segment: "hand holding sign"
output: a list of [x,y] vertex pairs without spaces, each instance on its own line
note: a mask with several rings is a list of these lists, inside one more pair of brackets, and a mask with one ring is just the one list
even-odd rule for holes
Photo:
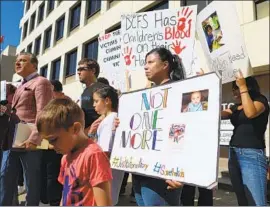
[[236,80],[236,84],[239,88],[239,89],[243,87],[246,87],[246,81],[241,70],[239,69],[235,76]]

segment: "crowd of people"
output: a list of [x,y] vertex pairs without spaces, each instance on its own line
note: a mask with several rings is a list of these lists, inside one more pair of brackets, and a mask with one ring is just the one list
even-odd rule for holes
[[[0,159],[0,205],[18,205],[18,186],[25,186],[26,196],[26,205],[37,205],[41,202],[50,204],[51,206],[66,205],[110,206],[118,203],[120,195],[124,193],[129,173],[119,170],[111,169],[109,159],[113,146],[115,131],[120,123],[127,120],[118,120],[117,115],[119,91],[113,88],[105,78],[98,78],[100,70],[98,62],[92,59],[85,58],[79,61],[77,71],[80,82],[86,85],[79,102],[75,102],[63,93],[62,83],[56,80],[50,81],[37,74],[38,62],[36,56],[30,53],[20,53],[16,59],[15,68],[16,73],[22,77],[20,85],[16,88],[10,84],[7,85],[7,101],[1,104],[0,129],[0,144],[1,148]],[[233,135],[230,142],[229,173],[233,188],[236,194],[239,205],[266,205],[267,177],[267,159],[265,153],[265,146],[264,135],[268,121],[269,107],[266,97],[261,94],[259,86],[254,77],[244,78],[240,71],[232,85],[232,92],[237,104],[221,112],[221,119],[230,119],[234,127]],[[144,206],[187,205],[194,205],[195,187],[172,180],[167,180],[132,174],[132,194],[135,198],[137,205]],[[185,75],[180,58],[164,48],[155,48],[146,55],[144,68],[147,79],[156,86],[162,85],[185,79]],[[16,124],[20,122],[33,123],[36,127],[32,132],[28,139],[21,144],[20,148],[13,148],[12,145]],[[213,206],[213,191],[209,189],[199,188],[199,195],[198,205]],[[42,139],[48,140],[49,144],[48,150],[37,150],[36,147],[41,144]]]

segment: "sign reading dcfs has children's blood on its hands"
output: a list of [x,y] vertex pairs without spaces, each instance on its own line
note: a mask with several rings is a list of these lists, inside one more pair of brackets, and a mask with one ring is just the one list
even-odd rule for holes
[[235,2],[231,1],[213,1],[204,9],[198,14],[196,30],[202,46],[210,70],[219,72],[222,76],[222,83],[227,83],[235,80],[235,76],[239,69],[240,69],[245,77],[252,75],[252,72],[250,62],[245,45],[244,39],[241,31],[240,22],[238,18],[236,9]]
[[171,179],[200,186],[207,187],[211,185],[217,181],[217,170],[219,143],[220,98],[221,79],[214,73],[210,73],[205,75],[188,79],[181,81],[139,91],[124,94],[120,97],[119,104],[119,114],[120,124],[116,131],[114,144],[111,156],[111,168],[142,174],[146,176],[157,177],[165,179]]
[[[130,72],[131,78],[131,86],[132,90],[144,88],[146,84],[146,78],[144,73],[145,57],[146,54],[153,49],[159,47],[164,47],[171,51],[173,54],[177,54],[182,59],[187,77],[195,75],[191,68],[192,68],[192,58],[194,42],[197,10],[197,5],[184,7],[175,10],[170,10],[168,9],[148,12],[127,14],[121,16],[121,34],[122,38],[121,45],[122,55],[121,62],[121,66]],[[139,77],[141,81],[132,81]]]

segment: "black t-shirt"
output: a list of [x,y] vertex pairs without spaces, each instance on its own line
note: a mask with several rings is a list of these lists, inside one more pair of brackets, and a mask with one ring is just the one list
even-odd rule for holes
[[84,110],[85,118],[85,128],[89,127],[99,116],[96,112],[93,106],[93,93],[96,89],[101,88],[105,86],[104,84],[99,82],[96,82],[84,90],[81,96],[81,105],[83,112]]
[[253,100],[256,101],[260,102],[265,105],[265,110],[263,113],[256,117],[252,119],[248,119],[245,114],[243,110],[244,109],[239,110],[237,109],[239,105],[235,105],[230,108],[233,112],[230,119],[232,124],[234,127],[233,134],[230,142],[230,146],[232,146],[242,148],[249,148],[264,149],[265,147],[265,142],[264,135],[267,127],[269,111],[269,107],[267,99],[265,96],[262,95],[258,97]]

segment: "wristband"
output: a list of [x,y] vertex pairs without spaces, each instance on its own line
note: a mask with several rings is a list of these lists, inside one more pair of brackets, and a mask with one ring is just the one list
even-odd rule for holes
[[240,94],[247,93],[249,91],[243,91],[245,92],[240,92]]

